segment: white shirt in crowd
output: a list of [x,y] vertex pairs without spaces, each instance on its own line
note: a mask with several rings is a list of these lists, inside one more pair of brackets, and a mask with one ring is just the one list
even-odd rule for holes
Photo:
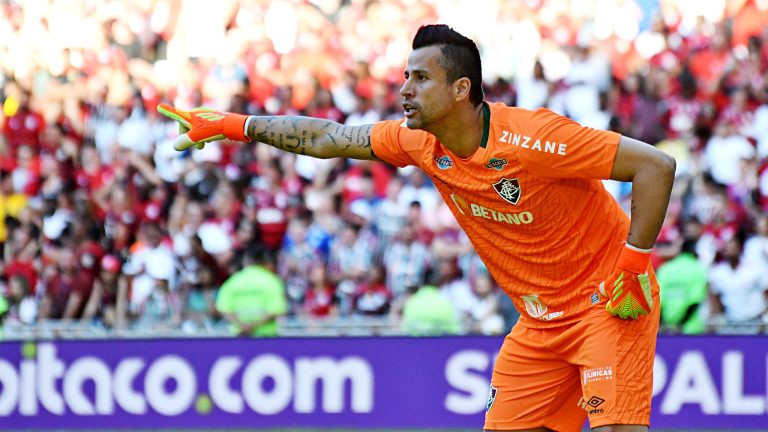
[[714,294],[719,294],[723,305],[725,315],[728,321],[740,322],[758,319],[768,310],[768,305],[766,301],[765,292],[768,288],[768,276],[763,268],[743,260],[735,269],[727,262],[721,262],[714,265],[709,274],[710,286]]
[[731,185],[737,183],[742,176],[741,160],[754,158],[755,153],[755,149],[745,137],[740,135],[731,135],[726,137],[720,136],[713,136],[707,143],[704,156],[706,164],[715,180],[722,184]]

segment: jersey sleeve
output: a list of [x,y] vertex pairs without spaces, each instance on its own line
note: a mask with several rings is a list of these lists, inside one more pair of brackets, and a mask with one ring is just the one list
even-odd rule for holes
[[[518,154],[524,167],[533,173],[544,177],[563,178],[609,179],[620,140],[619,133],[600,130],[584,126],[568,118],[555,113],[547,109],[541,108],[532,112],[526,128],[532,130],[535,137],[529,145],[529,149],[521,149]],[[554,151],[536,151],[550,146]]]
[[425,132],[412,130],[404,126],[401,121],[389,120],[375,123],[371,131],[371,146],[374,153],[379,159],[398,167],[404,167],[410,165],[420,166],[423,153],[426,146],[427,139]]

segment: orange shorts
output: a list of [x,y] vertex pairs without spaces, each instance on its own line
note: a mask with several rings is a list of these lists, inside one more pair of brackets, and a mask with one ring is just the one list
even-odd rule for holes
[[[494,366],[484,430],[511,430],[544,427],[558,431],[581,431],[588,416],[591,427],[619,424],[650,425],[653,365],[660,308],[656,306],[650,316],[644,316],[635,320],[622,320],[607,314],[602,302],[589,309],[581,320],[565,326],[541,329],[516,325],[505,339]],[[653,304],[659,305],[657,293]]]

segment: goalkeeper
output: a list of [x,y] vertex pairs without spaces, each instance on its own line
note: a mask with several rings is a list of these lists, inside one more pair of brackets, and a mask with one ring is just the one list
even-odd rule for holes
[[[531,111],[483,101],[480,55],[474,42],[444,25],[423,26],[415,36],[400,91],[403,121],[382,121],[371,125],[346,126],[327,120],[304,117],[251,116],[201,109],[185,111],[161,104],[159,111],[181,123],[181,133],[175,143],[176,149],[201,148],[207,141],[223,139],[263,143],[291,152],[322,158],[342,157],[383,161],[401,167],[414,164],[429,175],[500,287],[509,295],[521,313],[521,319],[505,339],[494,367],[484,428],[488,430],[580,431],[587,417],[594,431],[646,431],[649,425],[654,351],[659,320],[658,287],[649,257],[668,205],[675,169],[675,160],[645,143],[615,133],[591,129],[545,109]],[[604,187],[601,178],[632,182],[631,220]]]

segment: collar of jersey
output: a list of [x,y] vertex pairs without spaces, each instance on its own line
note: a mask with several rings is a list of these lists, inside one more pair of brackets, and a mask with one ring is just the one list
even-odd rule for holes
[[482,105],[484,121],[483,133],[481,142],[480,147],[482,148],[486,148],[489,136],[490,122],[490,108],[488,104],[483,100]]

